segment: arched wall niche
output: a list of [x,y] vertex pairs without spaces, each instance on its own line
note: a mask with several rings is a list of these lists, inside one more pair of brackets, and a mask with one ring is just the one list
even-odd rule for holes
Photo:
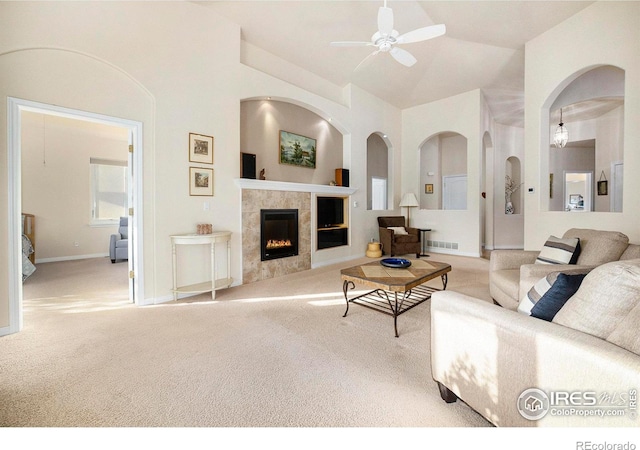
[[390,195],[393,182],[390,171],[392,154],[389,141],[385,134],[380,132],[373,132],[367,139],[367,210],[383,210],[394,209]]
[[[588,66],[575,73],[558,86],[543,105],[542,113],[543,135],[541,141],[545,147],[541,149],[541,173],[543,177],[540,191],[543,196],[542,208],[551,211],[584,212],[622,212],[624,160],[624,123],[625,69],[610,65]],[[584,190],[585,197],[592,199],[588,208],[575,208],[564,193],[571,191],[570,182],[574,173],[590,173],[590,181]],[[568,132],[568,141],[564,147],[557,147],[553,141],[555,132],[561,121]]]
[[[317,108],[295,99],[279,98],[263,96],[241,100],[240,111],[240,148],[242,153],[256,154],[256,171],[258,175],[263,168],[266,180],[328,185],[335,180],[335,168],[345,168],[345,141],[344,136],[346,128]],[[280,163],[279,152],[281,130],[316,140],[316,169]]]
[[456,132],[444,131],[431,136],[423,141],[419,147],[420,185],[418,191],[420,195],[419,203],[421,209],[444,209],[467,210],[467,158],[468,146],[466,137]]
[[505,160],[505,185],[504,214],[521,214],[523,210],[522,206],[522,167],[519,157],[511,156]]

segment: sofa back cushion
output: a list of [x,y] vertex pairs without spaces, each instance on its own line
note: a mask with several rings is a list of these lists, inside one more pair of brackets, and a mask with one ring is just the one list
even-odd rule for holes
[[571,297],[553,319],[553,322],[596,336],[635,353],[640,355],[640,335],[637,331],[640,324],[640,259],[624,261],[617,261],[605,264],[595,268],[586,276],[576,294]]
[[614,231],[605,231],[599,230],[571,228],[564,233],[563,238],[579,238],[580,242],[580,253],[576,264],[583,265],[595,266],[618,260],[629,245],[629,238],[625,234]]
[[620,258],[621,262],[623,260],[636,259],[640,258],[640,245],[636,244],[629,244],[627,248],[623,253]]

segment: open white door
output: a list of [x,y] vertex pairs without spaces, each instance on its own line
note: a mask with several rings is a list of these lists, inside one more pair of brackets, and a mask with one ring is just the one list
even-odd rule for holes
[[135,138],[133,130],[129,130],[128,139],[129,150],[128,155],[127,178],[128,221],[129,233],[128,258],[129,280],[128,284],[130,301],[136,303],[135,292],[135,267],[134,260],[135,233],[133,233],[134,223],[132,213],[135,211],[134,206],[134,162]]

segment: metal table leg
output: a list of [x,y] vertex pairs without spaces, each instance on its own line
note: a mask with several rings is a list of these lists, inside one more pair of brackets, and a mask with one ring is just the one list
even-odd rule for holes
[[343,283],[343,291],[346,303],[346,310],[343,316],[345,318],[349,310],[349,301],[348,297],[347,292],[350,289],[355,289],[355,285],[354,282],[347,280],[346,279]]

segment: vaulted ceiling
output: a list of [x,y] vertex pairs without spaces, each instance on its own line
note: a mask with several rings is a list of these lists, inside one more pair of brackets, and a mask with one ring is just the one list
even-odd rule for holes
[[380,53],[360,64],[376,48],[370,47],[330,47],[331,41],[369,41],[377,28],[378,8],[384,5],[384,0],[346,1],[339,0],[319,1],[306,0],[258,1],[207,1],[198,3],[241,25],[242,40],[316,75],[339,87],[352,83],[402,109],[445,98],[475,89],[482,89],[494,117],[500,123],[522,127],[524,120],[524,53],[525,43],[567,19],[594,2],[588,1],[456,1],[416,1],[388,0],[387,4],[394,12],[394,27],[400,34],[434,24],[446,24],[446,35],[426,41],[401,45],[418,59],[412,67],[402,66],[387,53]]

